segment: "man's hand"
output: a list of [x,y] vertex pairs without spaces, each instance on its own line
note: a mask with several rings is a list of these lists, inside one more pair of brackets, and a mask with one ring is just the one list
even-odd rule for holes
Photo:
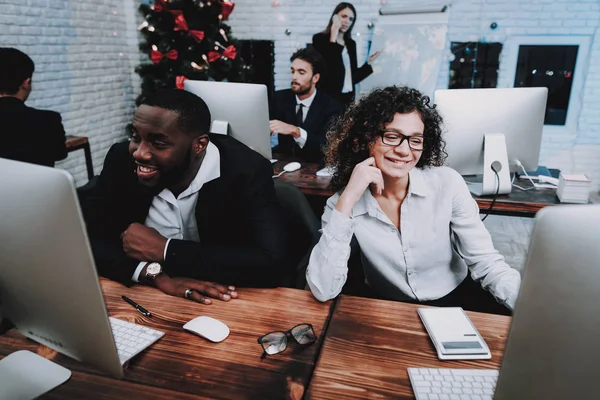
[[164,251],[167,239],[160,234],[156,229],[148,227],[138,223],[131,223],[121,236],[123,248],[128,256],[139,261],[158,262],[164,261]]
[[280,134],[291,135],[295,138],[300,138],[300,132],[299,128],[293,125],[285,123],[281,121],[277,120],[270,120],[270,127],[271,135]]
[[154,279],[154,283],[157,288],[163,292],[170,295],[180,297],[185,297],[186,290],[191,289],[192,293],[189,299],[204,304],[211,304],[212,302],[210,298],[219,299],[223,301],[228,301],[238,296],[234,286],[226,286],[212,282],[200,281],[194,279],[177,277],[173,278],[165,274],[161,274]]

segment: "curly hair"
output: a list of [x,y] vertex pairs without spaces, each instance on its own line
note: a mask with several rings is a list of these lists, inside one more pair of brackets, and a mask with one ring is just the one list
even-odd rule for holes
[[442,118],[429,97],[422,94],[418,90],[406,87],[392,86],[376,89],[356,103],[350,106],[343,116],[333,123],[327,135],[327,144],[324,149],[326,164],[336,170],[331,179],[330,186],[336,192],[344,188],[347,184],[355,166],[370,156],[370,149],[385,128],[393,119],[396,113],[409,113],[416,111],[420,116],[424,124],[424,147],[421,157],[415,167],[422,168],[429,166],[441,166],[446,158],[445,143],[442,137]]

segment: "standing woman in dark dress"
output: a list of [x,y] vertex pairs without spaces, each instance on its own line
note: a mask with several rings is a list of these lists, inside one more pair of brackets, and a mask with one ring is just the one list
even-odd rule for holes
[[381,52],[377,51],[371,55],[366,63],[359,68],[357,64],[356,42],[350,37],[356,18],[356,11],[352,3],[342,2],[335,7],[326,29],[314,35],[312,40],[314,48],[322,55],[325,60],[327,70],[325,75],[321,77],[320,88],[342,103],[345,110],[355,99],[355,85],[363,80],[373,72],[371,64]]

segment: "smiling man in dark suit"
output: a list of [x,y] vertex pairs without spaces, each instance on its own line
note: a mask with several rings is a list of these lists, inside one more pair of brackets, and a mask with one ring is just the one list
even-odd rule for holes
[[332,120],[340,115],[342,111],[340,103],[330,97],[322,91],[315,89],[323,71],[323,60],[320,54],[311,48],[303,48],[294,53],[291,58],[291,72],[292,76],[291,89],[275,91],[270,108],[270,128],[272,136],[278,134],[279,145],[273,151],[294,156],[302,160],[322,162],[321,146],[326,143],[326,133]]
[[54,166],[55,161],[61,160],[67,157],[67,152],[65,144],[65,134],[59,113],[53,111],[39,110],[26,106],[25,102],[32,90],[32,77],[34,70],[34,63],[31,58],[24,53],[14,48],[0,48],[0,157],[47,166]]
[[228,136],[208,134],[212,116],[204,101],[192,93],[174,89],[150,95],[142,99],[133,119],[131,142],[114,144],[106,156],[103,170],[91,195],[83,196],[82,204],[97,267],[101,275],[128,284],[138,281],[155,286],[167,294],[184,297],[208,305],[213,298],[227,301],[238,296],[234,286],[274,287],[281,285],[288,273],[284,260],[287,250],[286,230],[283,224],[282,212],[275,193],[270,162],[238,141]]

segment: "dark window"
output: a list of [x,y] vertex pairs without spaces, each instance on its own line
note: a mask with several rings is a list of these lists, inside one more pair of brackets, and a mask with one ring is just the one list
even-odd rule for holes
[[267,86],[269,97],[274,89],[274,42],[265,40],[238,40],[239,44],[241,57],[247,63],[250,70],[248,74],[248,78],[246,83],[254,83],[263,84]]
[[451,51],[456,58],[450,62],[449,85],[449,89],[476,88],[495,88],[497,83],[499,64],[499,56],[502,49],[502,43],[451,42]]
[[579,45],[520,45],[519,50],[514,87],[547,87],[549,91],[544,124],[549,125],[565,125],[566,121],[578,49]]

